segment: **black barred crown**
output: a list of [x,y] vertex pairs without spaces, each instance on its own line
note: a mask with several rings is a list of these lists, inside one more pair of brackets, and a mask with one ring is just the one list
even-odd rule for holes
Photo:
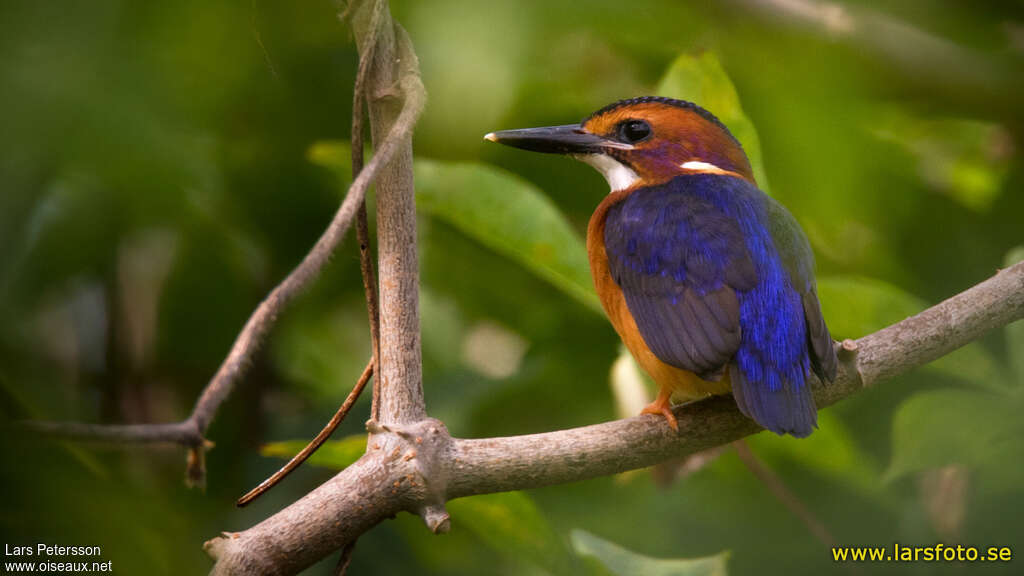
[[642,96],[617,101],[602,108],[591,114],[584,119],[580,124],[585,124],[591,119],[622,107],[645,103],[660,103],[692,111],[707,120],[719,127],[735,141],[738,142],[728,129],[718,118],[708,111],[700,106],[691,102],[668,97],[654,96]]

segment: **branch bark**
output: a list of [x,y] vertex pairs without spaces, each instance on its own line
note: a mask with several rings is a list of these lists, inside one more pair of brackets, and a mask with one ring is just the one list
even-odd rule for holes
[[[217,561],[213,574],[295,574],[399,510],[418,512],[433,502],[480,494],[538,487],[587,479],[637,469],[728,443],[761,430],[754,422],[739,413],[730,397],[718,397],[674,408],[679,425],[679,433],[673,433],[660,418],[641,416],[574,429],[513,437],[482,439],[450,439],[442,423],[432,419],[384,428],[371,427],[370,445],[363,458],[293,505],[248,530],[208,542],[206,548]],[[838,378],[826,388],[815,382],[815,399],[821,409],[879,382],[928,363],[976,339],[989,330],[1024,318],[1024,263],[1019,263],[970,289],[914,316],[842,347]]]
[[[399,142],[393,159],[381,172],[377,181],[378,268],[380,277],[379,320],[379,394],[375,417],[384,423],[403,423],[419,421],[426,417],[423,399],[418,298],[419,284],[411,137],[407,136]],[[357,44],[363,50],[370,50],[370,70],[366,78],[372,141],[376,147],[395,126],[408,123],[410,131],[425,103],[425,91],[420,81],[418,61],[406,32],[391,20],[386,0],[353,3],[352,26]]]

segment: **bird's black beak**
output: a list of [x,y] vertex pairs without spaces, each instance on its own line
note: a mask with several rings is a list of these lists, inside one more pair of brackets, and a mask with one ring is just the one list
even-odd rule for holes
[[487,140],[517,148],[544,153],[567,154],[594,154],[606,152],[608,148],[633,148],[631,146],[587,132],[578,124],[559,126],[506,130],[489,133],[483,137]]

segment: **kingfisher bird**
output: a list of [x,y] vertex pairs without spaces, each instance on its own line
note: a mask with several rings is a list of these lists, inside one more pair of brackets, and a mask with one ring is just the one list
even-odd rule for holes
[[795,219],[784,207],[758,188],[748,159],[739,142],[716,117],[693,102],[650,96],[617,101],[591,114],[578,124],[499,131],[486,134],[485,139],[525,150],[571,156],[596,168],[606,179],[611,190],[592,215],[587,230],[587,250],[595,288],[609,320],[638,363],[660,388],[656,399],[641,412],[663,416],[671,428],[679,430],[671,406],[672,398],[691,400],[731,391],[741,412],[774,433],[806,438],[817,425],[817,410],[811,390],[811,371],[824,382],[835,380],[837,358],[816,292],[813,251]]

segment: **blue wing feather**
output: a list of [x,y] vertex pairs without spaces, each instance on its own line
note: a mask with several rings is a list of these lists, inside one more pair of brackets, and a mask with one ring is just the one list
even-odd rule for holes
[[739,302],[734,288],[749,288],[757,282],[754,267],[735,223],[708,201],[691,195],[680,194],[669,187],[655,187],[636,192],[609,210],[605,226],[605,242],[612,276],[623,290],[626,301],[648,346],[663,362],[713,378],[735,353],[740,343]]
[[628,306],[648,347],[664,362],[712,379],[728,368],[736,401],[741,411],[772,431],[804,437],[816,426],[816,410],[807,378],[812,368],[821,375],[834,377],[834,355],[814,291],[813,256],[801,231],[786,210],[745,180],[725,175],[695,174],[680,176],[664,184],[637,190],[609,210],[605,227],[605,241],[611,273],[623,292]]

